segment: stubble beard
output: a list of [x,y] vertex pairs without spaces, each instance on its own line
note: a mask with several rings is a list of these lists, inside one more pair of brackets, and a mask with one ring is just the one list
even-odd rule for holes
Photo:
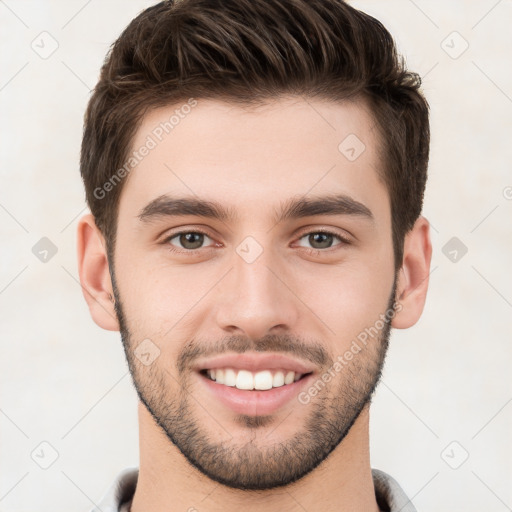
[[[261,441],[263,429],[277,422],[273,415],[263,416],[235,415],[233,423],[224,426],[227,433],[235,428],[245,428],[244,442],[235,444],[229,440],[214,441],[208,430],[212,428],[222,429],[213,418],[208,426],[196,416],[193,410],[199,408],[190,388],[191,371],[178,365],[174,377],[169,371],[158,366],[158,359],[148,367],[141,365],[134,355],[136,341],[128,327],[121,300],[113,278],[115,304],[123,345],[134,385],[139,398],[166,436],[178,449],[190,464],[212,480],[234,489],[251,490],[265,490],[289,485],[308,474],[324,461],[346,436],[366,405],[370,403],[374,391],[380,379],[389,342],[392,321],[386,319],[379,336],[370,340],[319,394],[306,405],[297,402],[296,407],[309,407],[304,425],[293,437],[270,445]],[[274,351],[292,346],[286,337],[274,335],[254,342],[237,337],[228,339],[227,345],[241,352],[250,347]],[[184,362],[191,354],[191,345],[187,343],[178,359]],[[396,278],[388,305],[388,312],[394,308]],[[332,368],[334,361],[324,350],[325,369]],[[179,386],[169,387],[177,381]]]

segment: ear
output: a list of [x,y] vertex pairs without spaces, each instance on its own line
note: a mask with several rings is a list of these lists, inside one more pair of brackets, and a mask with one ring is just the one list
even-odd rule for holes
[[107,330],[118,331],[119,327],[117,316],[115,312],[113,294],[106,249],[105,239],[97,227],[94,218],[91,214],[87,214],[79,220],[77,232],[77,248],[79,276],[82,290],[92,318],[97,325]]
[[411,327],[420,319],[424,306],[428,287],[432,249],[430,238],[430,225],[425,217],[419,216],[412,229],[405,237],[404,244],[403,262],[399,272],[396,295],[396,300],[401,306],[392,320],[391,325],[395,328],[403,329]]

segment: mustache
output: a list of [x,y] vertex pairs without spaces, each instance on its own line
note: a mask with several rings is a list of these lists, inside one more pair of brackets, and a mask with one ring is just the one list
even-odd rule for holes
[[334,361],[322,344],[315,341],[307,342],[298,337],[269,334],[258,340],[254,340],[243,336],[228,336],[217,342],[200,342],[193,340],[187,343],[180,353],[177,359],[177,369],[180,374],[191,368],[196,358],[218,355],[229,352],[234,352],[240,354],[251,351],[263,353],[268,352],[274,352],[288,354],[313,363],[320,367],[329,366]]

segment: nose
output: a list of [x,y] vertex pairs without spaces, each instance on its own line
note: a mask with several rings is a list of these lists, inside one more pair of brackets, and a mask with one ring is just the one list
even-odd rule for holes
[[295,297],[293,290],[293,282],[288,282],[290,274],[285,271],[286,261],[278,261],[273,257],[271,250],[265,250],[254,262],[248,262],[238,254],[234,254],[232,269],[220,284],[220,288],[216,300],[217,307],[216,316],[217,325],[229,335],[244,335],[255,340],[269,334],[292,331],[299,316],[298,308],[301,302]]

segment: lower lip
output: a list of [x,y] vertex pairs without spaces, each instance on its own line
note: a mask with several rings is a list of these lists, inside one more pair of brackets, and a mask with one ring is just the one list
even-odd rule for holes
[[201,374],[199,374],[200,379],[211,394],[223,404],[236,413],[254,416],[272,414],[291,400],[296,399],[302,388],[306,386],[314,374],[310,374],[290,384],[267,390],[241,390],[237,388],[220,384]]

